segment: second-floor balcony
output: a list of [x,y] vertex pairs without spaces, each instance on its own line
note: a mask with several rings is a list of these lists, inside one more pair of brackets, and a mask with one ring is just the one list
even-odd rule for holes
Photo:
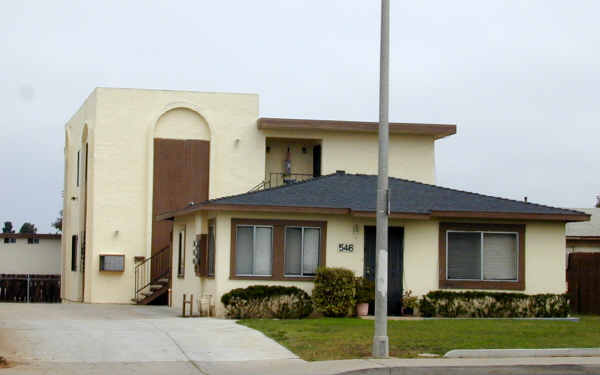
[[321,141],[316,139],[266,138],[265,161],[265,175],[264,180],[255,186],[252,190],[260,190],[304,181],[321,175]]

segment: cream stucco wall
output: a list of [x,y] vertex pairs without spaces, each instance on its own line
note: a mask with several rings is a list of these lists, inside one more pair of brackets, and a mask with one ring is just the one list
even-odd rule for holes
[[[375,219],[353,217],[340,215],[280,214],[237,212],[221,212],[216,215],[216,276],[214,280],[201,279],[196,282],[196,293],[201,293],[206,282],[210,282],[211,294],[214,289],[218,317],[224,315],[224,307],[219,303],[221,295],[235,288],[269,284],[298,286],[310,293],[314,283],[307,281],[230,280],[231,218],[311,220],[327,221],[326,265],[332,267],[344,267],[353,270],[356,275],[362,275],[364,264],[364,225],[375,225]],[[525,245],[526,263],[526,288],[524,292],[529,294],[546,293],[562,293],[566,292],[564,245],[564,223],[526,222],[526,241]],[[404,227],[403,290],[411,290],[414,295],[423,295],[430,291],[439,289],[438,240],[439,222],[435,220],[392,220],[389,225]],[[354,245],[354,253],[342,253],[337,251],[339,243],[350,243]],[[191,215],[176,219],[176,223],[188,221]],[[180,309],[180,302],[173,307]],[[479,221],[492,224],[494,221]]]
[[537,223],[528,223],[526,227],[526,293],[530,294],[545,293],[565,293],[567,290],[566,277],[565,271],[566,267],[565,248],[566,244],[564,223]]
[[[188,301],[192,294],[195,300],[203,294],[203,278],[196,275],[194,262],[193,245],[197,234],[206,233],[206,228],[202,215],[190,215],[175,222],[173,230],[173,259],[172,268],[173,272],[172,283],[172,292],[171,297],[173,307],[180,310],[183,302],[183,295],[186,294]],[[184,276],[177,275],[179,261],[178,242],[178,235],[183,231],[185,238],[184,249],[185,247]],[[195,311],[198,306],[194,306]]]
[[[89,152],[93,153],[94,129],[96,122],[96,90],[94,90],[65,126],[65,146],[64,150],[65,166],[64,176],[63,227],[61,245],[61,298],[68,301],[81,301],[82,295],[83,273],[81,267],[81,232],[83,228],[83,197],[85,186],[83,179],[83,161],[85,157],[85,140],[89,145]],[[71,240],[73,235],[78,235],[77,264],[76,272],[71,270]],[[80,151],[79,176],[79,186],[77,182],[77,155]],[[89,170],[88,181],[93,180],[93,170]],[[91,198],[88,202],[88,209],[92,209]],[[90,169],[93,169],[93,160],[90,160]],[[86,268],[90,267],[88,262]],[[91,238],[88,237],[88,243]]]
[[4,243],[3,239],[0,239],[0,274],[30,274],[57,275],[61,273],[61,239],[39,239],[39,244],[29,244],[27,239],[17,238],[15,243]]
[[[337,133],[328,131],[312,130],[291,131],[277,130],[264,130],[263,132],[267,137],[280,138],[290,138],[316,140],[320,140],[322,144],[322,175],[334,173],[338,170],[344,170],[348,173],[377,174],[378,146],[377,134],[361,133]],[[389,176],[403,178],[431,184],[435,184],[435,140],[430,136],[406,135],[391,135],[389,151]]]
[[[63,244],[63,274],[65,285],[65,299],[81,300],[81,272],[70,272],[70,236],[83,230],[82,208],[78,199],[72,201],[68,197],[82,195],[74,183],[76,155],[81,146],[82,130],[87,123],[89,150],[89,180],[87,216],[87,250],[85,294],[85,302],[129,303],[134,294],[133,257],[148,256],[150,251],[151,231],[153,151],[154,137],[166,138],[211,139],[210,181],[209,194],[211,198],[247,191],[264,176],[264,136],[257,136],[258,98],[253,94],[228,94],[151,90],[97,88],[67,124],[66,128],[65,169],[65,240]],[[99,273],[99,257],[100,253],[116,253],[125,255],[126,268],[124,273]],[[196,126],[200,121],[204,126]]]

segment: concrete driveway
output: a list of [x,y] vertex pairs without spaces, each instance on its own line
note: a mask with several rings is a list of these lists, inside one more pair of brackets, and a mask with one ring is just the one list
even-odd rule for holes
[[89,374],[95,367],[103,372],[112,366],[137,364],[135,372],[147,367],[144,373],[161,373],[160,369],[176,370],[180,373],[204,373],[197,367],[202,366],[212,367],[217,362],[227,362],[298,359],[294,354],[259,332],[237,324],[233,321],[209,318],[181,318],[174,312],[163,306],[150,306],[87,304],[0,304],[0,354],[18,365],[2,372],[13,371],[20,373],[27,373],[36,369],[61,369],[61,373],[77,372],[86,368]]

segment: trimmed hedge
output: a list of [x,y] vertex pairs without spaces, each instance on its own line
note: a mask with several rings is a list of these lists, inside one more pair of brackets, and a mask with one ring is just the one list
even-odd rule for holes
[[433,291],[422,297],[419,308],[421,314],[426,317],[566,317],[569,312],[569,302],[566,294],[548,294],[528,295],[520,293],[504,293],[471,291],[463,292],[439,291]]
[[256,285],[245,288],[240,288],[234,289],[222,296],[221,301],[225,306],[228,317],[237,319],[252,318],[299,319],[309,316],[313,310],[311,299],[309,295],[303,290],[296,287],[275,286],[263,285]]
[[329,317],[344,317],[350,315],[353,311],[356,304],[356,292],[355,277],[353,271],[343,268],[320,268],[317,272],[312,293],[312,297],[316,310]]

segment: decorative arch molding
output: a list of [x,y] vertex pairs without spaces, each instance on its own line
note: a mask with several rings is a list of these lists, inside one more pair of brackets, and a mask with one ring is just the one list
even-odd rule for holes
[[214,127],[210,118],[209,111],[205,110],[198,106],[191,103],[179,101],[180,102],[173,102],[166,105],[158,111],[154,115],[148,129],[151,137],[154,138],[157,128],[162,117],[169,112],[177,109],[181,109],[188,110],[193,112],[201,118],[206,125],[208,129],[209,133],[209,142],[214,137],[215,131]]

